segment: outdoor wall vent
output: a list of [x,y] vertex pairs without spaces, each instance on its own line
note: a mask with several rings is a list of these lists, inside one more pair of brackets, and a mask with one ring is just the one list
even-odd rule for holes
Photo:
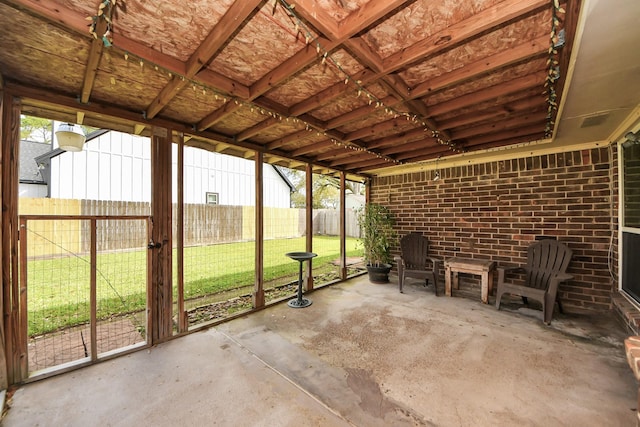
[[603,113],[584,118],[580,127],[583,128],[591,127],[600,125],[605,122],[608,117],[609,117],[609,113],[607,112],[608,113]]

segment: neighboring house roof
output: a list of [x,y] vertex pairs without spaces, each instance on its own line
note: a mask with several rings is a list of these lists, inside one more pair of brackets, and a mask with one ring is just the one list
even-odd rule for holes
[[280,169],[279,167],[275,165],[271,165],[273,168],[277,173],[289,187],[291,192],[293,192],[295,191],[295,187],[287,177]]
[[45,184],[45,183],[36,159],[51,152],[52,145],[50,143],[34,142],[35,141],[22,140],[20,143],[19,178],[19,183],[26,183]]

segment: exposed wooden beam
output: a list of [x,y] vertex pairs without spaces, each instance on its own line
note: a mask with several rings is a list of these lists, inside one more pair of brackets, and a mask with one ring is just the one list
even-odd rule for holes
[[265,145],[269,149],[276,149],[284,146],[292,142],[302,140],[311,137],[312,133],[305,129],[306,130],[301,130],[288,135],[282,138],[280,138]]
[[295,157],[302,156],[324,148],[336,145],[330,140],[325,140],[320,142],[312,144],[307,145],[299,148],[291,152],[291,155]]
[[367,148],[372,149],[382,147],[389,145],[396,145],[414,139],[421,139],[430,134],[423,128],[419,128],[403,132],[393,136],[385,137],[381,138],[371,141],[367,142]]
[[456,140],[474,137],[480,135],[493,133],[504,130],[522,127],[527,125],[533,122],[544,123],[547,115],[547,111],[539,111],[537,112],[529,113],[503,120],[482,125],[466,128],[462,130],[453,132],[453,138]]
[[[163,118],[144,119],[138,112],[133,112],[109,105],[103,105],[97,102],[92,102],[88,104],[80,104],[75,97],[43,89],[23,85],[13,82],[7,82],[4,89],[14,96],[26,98],[22,102],[32,99],[44,104],[51,103],[55,98],[55,105],[106,117],[116,117],[130,122],[170,128],[179,132],[183,132],[208,141],[212,141],[217,146],[224,144],[242,149],[256,151],[282,158],[305,162],[310,162],[325,167],[329,166],[313,160],[302,155],[293,155],[289,152],[278,150],[269,150],[264,145],[247,141],[236,141],[231,137],[207,130],[203,131],[194,130],[192,125]],[[207,143],[204,147],[212,145]]]
[[[185,75],[186,79],[192,79],[211,59],[227,42],[232,35],[246,24],[247,18],[251,15],[262,0],[245,0],[233,2],[220,20],[204,40],[196,49],[187,61],[185,65]],[[174,75],[169,84],[165,86],[148,107],[146,112],[147,118],[153,118],[173,99],[188,82],[183,78],[178,78]]]
[[506,67],[547,53],[549,46],[549,36],[546,35],[498,53],[488,57],[483,58],[473,63],[468,65],[441,75],[415,86],[411,91],[411,96],[414,98],[421,97],[474,78],[480,75]]
[[142,124],[135,124],[134,127],[134,134],[137,135],[141,135],[146,126]]
[[197,130],[202,131],[206,130],[212,126],[216,123],[225,118],[227,115],[240,109],[241,105],[242,104],[229,101],[222,107],[214,111],[202,119],[200,121],[196,126]]
[[349,164],[346,166],[351,170],[360,170],[358,169],[374,166],[378,166],[383,165],[388,166],[394,163],[388,161],[383,158],[374,157],[373,159],[369,160],[362,161]]
[[294,12],[310,24],[322,34],[323,34],[331,40],[336,40],[340,38],[340,31],[337,24],[332,16],[328,15],[324,9],[318,5],[317,0],[297,0],[289,2],[295,6]]
[[271,117],[243,131],[236,135],[235,139],[238,141],[242,141],[252,137],[262,131],[274,126],[280,122],[279,118]]
[[388,73],[395,71],[430,55],[447,50],[460,43],[471,38],[504,25],[516,19],[521,19],[529,13],[549,6],[549,0],[505,0],[449,27],[444,31],[438,32],[417,42],[411,46],[387,57],[384,61],[384,70]]
[[367,28],[394,10],[407,3],[410,3],[414,0],[387,0],[385,1],[370,1],[362,5],[344,19],[339,23],[340,35],[341,39],[347,39]]
[[448,129],[470,125],[488,120],[494,120],[503,117],[507,117],[511,115],[534,110],[542,105],[546,110],[546,105],[542,104],[539,99],[541,92],[538,87],[528,91],[519,92],[522,96],[512,102],[496,108],[487,109],[482,111],[477,111],[453,117],[439,122],[441,128]]
[[[448,29],[450,33],[455,33],[457,38],[455,45],[467,39],[473,38],[482,32],[494,29],[504,25],[505,23],[518,17],[518,13],[525,13],[549,6],[547,0],[508,0],[477,14],[473,17],[455,24]],[[359,73],[353,78],[360,81],[363,86],[421,59],[452,48],[454,44],[451,40],[438,40],[438,34],[424,39],[384,60],[382,71],[377,73],[367,70]],[[291,114],[296,115],[309,111],[325,104],[343,94],[344,86],[342,82],[338,82],[320,93],[291,107]],[[501,13],[503,5],[506,9],[504,17]],[[359,46],[352,43],[351,48]]]
[[[350,155],[339,158],[328,163],[332,166],[336,166],[355,163],[359,161],[368,160],[374,157],[377,158],[375,155],[368,152],[361,152],[355,153]],[[345,149],[345,151],[347,150],[349,149]]]
[[423,139],[404,144],[400,145],[400,144],[381,150],[380,149],[380,153],[386,156],[394,154],[427,148],[433,147],[435,145],[439,145],[435,139],[431,138],[425,138]]
[[351,141],[369,137],[374,137],[378,134],[382,133],[401,126],[406,124],[407,122],[406,118],[402,117],[393,118],[375,125],[366,127],[350,133],[344,136],[346,140]]
[[491,100],[513,93],[526,90],[532,88],[542,88],[547,73],[535,73],[508,81],[471,93],[429,107],[433,116],[435,116],[457,110],[468,106]]
[[80,97],[80,102],[85,103],[89,101],[90,96],[95,80],[99,64],[102,57],[104,46],[101,36],[105,33],[107,25],[105,19],[97,20],[96,29],[97,38],[92,38],[91,45],[85,68],[84,79]]

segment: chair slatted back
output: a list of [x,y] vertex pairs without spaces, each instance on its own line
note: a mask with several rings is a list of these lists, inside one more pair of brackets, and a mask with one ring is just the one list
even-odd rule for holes
[[416,270],[421,270],[426,268],[427,262],[429,242],[427,238],[420,234],[416,233],[409,233],[401,238],[400,244],[403,260],[407,269]]
[[530,245],[527,250],[527,256],[526,277],[527,285],[534,288],[545,289],[549,286],[550,279],[557,274],[565,273],[572,258],[572,250],[565,245],[557,241],[549,239],[545,239]]

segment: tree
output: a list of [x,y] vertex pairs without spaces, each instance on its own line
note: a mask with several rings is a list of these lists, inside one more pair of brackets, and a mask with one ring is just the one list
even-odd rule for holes
[[48,143],[51,143],[53,131],[53,120],[30,116],[21,116],[21,123],[20,138],[23,140],[31,140]]
[[[337,209],[339,205],[339,199],[340,179],[325,175],[313,174],[312,193],[312,207],[315,209]],[[291,206],[297,208],[306,208],[306,174],[302,171],[285,168],[279,168],[294,186],[294,190],[291,196]],[[356,194],[362,194],[364,190],[364,186],[358,182],[346,181],[346,190]]]

